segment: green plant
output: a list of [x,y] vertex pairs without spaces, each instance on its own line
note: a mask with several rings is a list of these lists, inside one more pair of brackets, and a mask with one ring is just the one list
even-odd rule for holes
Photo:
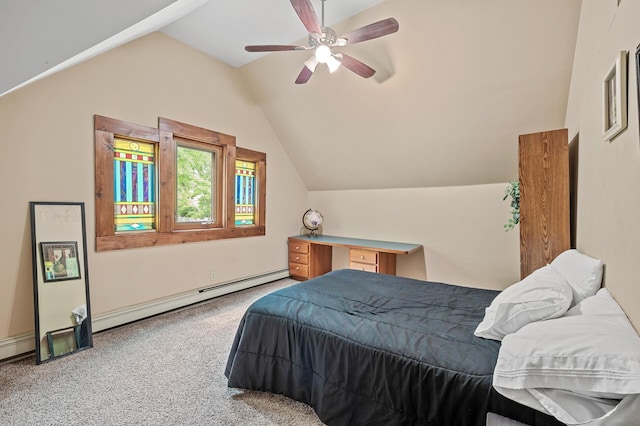
[[505,191],[503,201],[510,197],[511,197],[510,208],[511,206],[511,217],[508,221],[504,226],[505,232],[513,229],[520,221],[520,190],[519,181],[510,181]]

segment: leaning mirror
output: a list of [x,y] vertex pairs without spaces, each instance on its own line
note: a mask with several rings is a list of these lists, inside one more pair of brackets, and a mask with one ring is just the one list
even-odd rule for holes
[[84,203],[30,202],[34,296],[36,364],[38,364],[88,348],[93,346],[90,311]]

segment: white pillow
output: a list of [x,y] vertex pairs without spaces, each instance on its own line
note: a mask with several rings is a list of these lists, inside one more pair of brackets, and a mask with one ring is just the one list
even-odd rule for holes
[[504,336],[515,332],[525,325],[531,322],[559,317],[566,312],[572,302],[572,290],[568,283],[548,265],[535,271],[521,281],[510,286],[499,294],[485,311],[485,317],[476,329],[474,334],[479,337],[496,340],[502,340]]
[[561,318],[529,324],[518,331],[505,337],[502,343],[494,373],[494,386],[513,389],[547,388],[562,389],[583,394],[603,393],[603,397],[622,396],[628,394],[640,394],[640,338],[621,309],[606,289],[601,289],[595,296],[588,298],[570,310]]
[[573,301],[572,306],[574,306],[586,298],[595,294],[601,286],[603,271],[603,265],[602,261],[583,254],[574,249],[564,251],[551,262],[553,269],[566,279],[573,290]]

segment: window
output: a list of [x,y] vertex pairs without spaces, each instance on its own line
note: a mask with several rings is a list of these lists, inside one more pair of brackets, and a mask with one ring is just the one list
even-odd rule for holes
[[180,223],[210,223],[215,222],[217,218],[214,212],[215,198],[213,194],[216,183],[215,175],[216,167],[216,153],[208,150],[177,145],[177,199],[176,220]]
[[158,129],[95,115],[96,247],[98,251],[261,235],[265,235],[266,154],[237,147],[235,137],[160,117]]
[[155,144],[119,138],[114,138],[114,219],[116,232],[150,230],[155,229]]
[[253,225],[255,221],[255,175],[256,163],[237,159],[235,167],[236,171],[235,222],[236,226]]
[[221,171],[222,171],[222,155],[220,147],[193,144],[185,141],[177,140],[176,147],[176,188],[175,225],[176,229],[220,227],[221,223],[220,205],[222,185]]
[[266,173],[266,154],[259,152],[242,148],[237,148],[235,167],[235,223],[236,227],[249,228],[252,226],[265,226]]

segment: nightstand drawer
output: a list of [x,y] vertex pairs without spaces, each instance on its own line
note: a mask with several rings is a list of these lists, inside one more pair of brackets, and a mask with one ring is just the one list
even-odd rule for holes
[[371,264],[376,265],[378,262],[378,252],[356,249],[350,249],[350,262],[355,262]]
[[298,263],[308,265],[309,263],[309,256],[306,254],[297,253],[293,252],[289,252],[289,262],[292,263]]
[[371,264],[355,262],[351,261],[350,264],[349,268],[351,269],[364,271],[376,273],[378,272],[378,268],[376,264]]
[[289,252],[293,253],[297,253],[308,254],[309,252],[309,244],[307,243],[303,243],[295,241],[289,241]]
[[309,278],[309,272],[308,265],[304,264],[294,263],[289,263],[289,273],[293,276],[295,276],[305,278]]

